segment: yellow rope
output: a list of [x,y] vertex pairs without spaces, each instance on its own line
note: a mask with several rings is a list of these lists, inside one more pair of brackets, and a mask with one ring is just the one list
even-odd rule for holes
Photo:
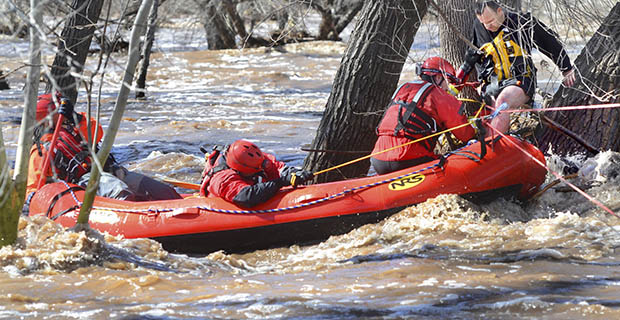
[[[451,131],[473,124],[474,122],[473,120],[469,120],[468,122],[458,126],[441,131],[418,139],[396,146],[374,153],[347,162],[322,170],[313,173],[315,176],[323,173],[343,167],[354,163],[363,160],[367,159],[376,155],[396,149],[402,147],[425,140]],[[481,106],[474,117],[474,119],[477,118],[480,113],[485,105],[484,102],[477,101],[472,99],[461,98],[460,101],[465,101],[472,102],[481,103]]]
[[483,102],[472,99],[466,98],[459,98],[456,100],[458,100],[462,102],[470,102],[479,103],[483,104]]
[[428,139],[442,134],[448,132],[470,125],[474,122],[470,120],[470,121],[461,125],[432,134],[412,141],[377,152],[371,154],[363,157],[352,160],[336,166],[319,171],[314,173],[314,175],[318,175],[335,169],[340,168],[359,161],[372,157],[376,155],[396,149],[402,147]]

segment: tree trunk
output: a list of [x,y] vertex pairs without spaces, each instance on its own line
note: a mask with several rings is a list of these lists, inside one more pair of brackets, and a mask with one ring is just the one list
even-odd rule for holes
[[314,9],[320,13],[321,17],[321,22],[320,22],[317,36],[317,40],[334,40],[335,28],[335,19],[330,9],[328,8],[324,8],[319,4],[313,1],[312,6]]
[[[452,63],[457,70],[464,61],[465,51],[470,48],[467,42],[462,39],[462,37],[471,40],[473,37],[473,30],[472,26],[476,18],[474,10],[475,0],[447,0],[442,3],[441,8],[439,25],[441,49],[441,56]],[[477,91],[470,87],[465,87],[459,97],[480,101],[481,99]],[[467,114],[472,115],[480,108],[480,103],[464,102],[464,109]],[[474,69],[469,77],[470,81],[476,79],[476,72]]]
[[459,33],[468,39],[472,39],[473,35],[472,25],[476,18],[473,8],[475,0],[444,0],[441,6],[442,13],[447,19],[440,18],[439,25],[441,49],[441,56],[452,63],[456,69],[463,63],[463,59],[466,51],[469,47],[466,42],[459,37]]
[[243,19],[239,15],[236,9],[236,5],[233,1],[229,0],[223,0],[222,3],[223,8],[227,15],[229,16],[236,33],[243,39],[246,39],[248,36],[244,23]]
[[154,41],[155,35],[157,28],[157,19],[159,3],[159,0],[153,0],[153,5],[150,12],[148,19],[149,20],[146,33],[146,38],[143,44],[142,53],[142,58],[139,66],[138,77],[136,81],[136,98],[144,98],[146,90],[146,80],[148,69],[150,62],[150,58],[152,47]]
[[[311,149],[350,151],[371,150],[376,140],[375,129],[390,98],[397,85],[402,68],[413,41],[414,36],[427,9],[425,0],[407,1],[398,1],[374,0],[365,2],[358,24],[353,32],[335,79],[323,116]],[[352,160],[356,155],[340,153],[311,153],[305,160],[305,168],[315,172]],[[337,171],[332,170],[317,176],[316,182],[325,182],[365,175],[370,167],[367,159],[342,168]]]
[[[10,172],[3,140],[1,127],[0,131],[0,247],[14,243],[17,237],[17,228],[21,209],[24,203],[27,180],[29,151],[32,145],[32,131],[35,121],[35,110],[39,80],[41,59],[40,46],[41,39],[36,28],[30,28],[29,69],[24,97],[24,107],[16,157],[16,165],[14,182],[10,176]],[[42,16],[39,0],[30,0],[30,19],[36,26],[41,26]]]
[[135,19],[131,35],[128,53],[128,58],[124,74],[123,79],[115,105],[114,111],[109,124],[102,141],[100,150],[95,158],[96,165],[92,166],[90,178],[77,221],[76,228],[78,230],[88,225],[89,214],[93,204],[101,173],[101,164],[105,163],[114,142],[127,102],[128,97],[134,76],[134,72],[138,63],[140,48],[139,42],[141,37],[145,34],[147,16],[154,0],[142,0],[142,3]]
[[359,12],[363,6],[364,2],[360,0],[361,1],[356,1],[352,3],[349,3],[349,6],[346,6],[343,14],[338,17],[337,22],[335,27],[335,31],[337,36],[350,24],[353,19]]
[[10,170],[6,155],[6,150],[4,145],[1,125],[0,127],[0,247],[13,244],[17,237],[17,230],[21,206],[23,203],[23,198],[20,199],[18,193],[10,176]]
[[[25,87],[24,102],[24,109],[22,113],[22,119],[18,141],[18,146],[16,154],[16,160],[14,173],[14,177],[16,188],[19,192],[19,198],[24,200],[27,180],[30,151],[33,141],[33,132],[36,121],[35,114],[40,77],[41,53],[40,49],[41,41],[40,34],[36,28],[30,28],[29,33],[30,37],[29,60],[30,67],[27,76],[27,82]],[[38,26],[42,26],[42,9],[39,4],[39,0],[31,0],[31,7],[30,18]]]
[[0,1],[0,34],[4,34],[15,37],[22,38],[26,37],[28,32],[28,27],[25,25],[23,20],[19,18],[18,14],[16,14],[16,8],[13,7],[13,5],[17,5],[19,10],[27,12],[24,1],[15,1],[11,3],[3,0],[4,1]]
[[338,1],[335,3],[328,1],[326,3],[322,3],[315,1],[310,2],[310,6],[320,13],[321,17],[321,21],[319,25],[318,33],[316,38],[319,40],[330,40],[339,41],[340,39],[339,35],[353,19],[361,9],[363,7],[364,1]]
[[229,20],[234,28],[235,33],[241,38],[242,47],[245,48],[263,46],[268,46],[274,42],[263,39],[254,37],[247,33],[244,22],[238,12],[236,8],[236,3],[231,0],[223,0],[221,6],[222,11],[225,12]]
[[10,89],[10,87],[2,70],[0,70],[0,90],[6,90]]
[[53,80],[47,83],[46,91],[51,92],[56,84],[58,90],[66,97],[75,103],[77,98],[77,89],[79,85],[78,79],[74,78],[70,73],[81,74],[85,63],[91,42],[102,7],[103,0],[73,0],[71,4],[72,12],[66,21],[60,37],[63,40],[58,42],[58,51],[54,60],[51,72]]
[[205,12],[204,21],[204,25],[207,37],[208,48],[209,50],[230,49],[236,48],[235,33],[230,29],[226,23],[225,17],[221,12],[221,1],[215,1],[211,0],[202,5],[202,11]]
[[[594,35],[588,42],[575,61],[575,66],[578,71],[578,80],[573,87],[569,88],[562,86],[556,93],[551,102],[551,106],[573,106],[620,102],[620,3],[617,3]],[[548,113],[545,115],[571,131],[577,133],[592,145],[601,150],[620,151],[620,108],[603,109],[568,111]],[[540,141],[542,150],[547,150],[549,146],[553,146],[553,153],[566,154],[583,151],[584,147],[560,132],[547,127],[543,132]]]

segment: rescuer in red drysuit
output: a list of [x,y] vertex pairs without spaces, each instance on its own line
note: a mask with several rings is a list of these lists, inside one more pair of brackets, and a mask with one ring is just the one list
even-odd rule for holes
[[266,201],[273,197],[280,188],[291,185],[295,187],[309,180],[314,176],[311,172],[287,166],[282,162],[276,160],[274,155],[262,152],[255,144],[245,140],[238,140],[225,148],[215,147],[213,152],[207,157],[200,192],[204,196],[220,197],[241,207],[249,208]]
[[[453,96],[448,93],[449,81],[455,81],[455,72],[453,66],[447,61],[439,57],[431,57],[424,61],[419,71],[420,81],[407,82],[400,86],[396,91],[377,129],[377,138],[372,154],[395,147],[393,150],[373,155],[370,160],[373,167],[377,173],[384,174],[417,165],[439,158],[434,152],[437,136],[404,146],[400,146],[414,140],[451,128],[467,123],[467,117],[459,113],[461,103]],[[473,127],[469,125],[451,131],[460,141],[467,141],[474,137],[475,131]]]
[[[54,145],[54,152],[50,165],[45,173],[46,183],[61,180],[85,187],[88,182],[92,159],[91,155],[86,143],[88,135],[88,122],[85,113],[75,113],[73,105],[68,99],[63,98],[60,93],[56,93],[54,98],[51,93],[38,96],[36,115],[37,125],[34,131],[34,144],[30,152],[29,168],[27,184],[27,192],[28,198],[37,190],[39,178],[42,172],[44,159],[49,150],[50,142],[59,113],[65,117],[57,139]],[[97,195],[124,200],[141,201],[172,199],[183,198],[171,187],[144,175],[129,171],[115,162],[111,154],[104,166],[105,171],[101,173]],[[90,118],[91,129],[90,138],[96,137],[94,145],[101,141],[103,134],[102,128],[95,120]]]

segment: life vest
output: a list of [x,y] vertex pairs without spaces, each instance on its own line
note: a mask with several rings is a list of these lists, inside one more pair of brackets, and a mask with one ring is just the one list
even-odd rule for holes
[[483,45],[480,50],[484,52],[488,60],[487,67],[487,74],[482,76],[486,78],[495,77],[499,83],[504,80],[512,78],[517,74],[521,76],[528,77],[532,76],[532,70],[526,60],[529,59],[529,54],[514,40],[512,36],[505,34],[503,30],[492,40]]
[[218,172],[229,168],[226,162],[224,155],[227,146],[216,145],[212,147],[212,152],[205,154],[205,166],[202,173],[202,181],[200,189],[200,196],[208,196],[208,187],[211,179],[214,174]]
[[[376,130],[377,135],[392,135],[398,137],[404,137],[413,140],[438,132],[437,124],[435,120],[420,108],[426,98],[433,88],[433,84],[425,81],[415,81],[401,85],[393,96],[392,101],[385,112],[381,121]],[[420,142],[426,149],[432,152],[437,138],[429,138]]]
[[[55,128],[47,128],[44,123],[37,125],[34,129],[34,143],[37,147],[40,156],[42,153],[41,144],[49,140]],[[103,137],[103,130],[100,124],[98,124],[92,117],[90,120],[91,130],[90,134],[91,138],[96,137],[96,143],[94,143],[95,147],[98,143],[100,143]],[[88,136],[88,124],[84,113],[77,113],[76,116],[78,123],[77,127],[79,132],[85,140]]]
[[90,171],[91,165],[91,161],[89,151],[87,145],[81,138],[80,133],[75,127],[71,126],[72,127],[63,127],[63,130],[59,130],[58,139],[54,146],[54,166],[56,173],[59,178],[72,183],[76,183],[82,175]]

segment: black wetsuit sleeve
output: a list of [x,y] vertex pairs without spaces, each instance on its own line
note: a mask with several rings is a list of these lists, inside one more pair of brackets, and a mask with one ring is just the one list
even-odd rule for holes
[[561,71],[566,71],[571,69],[572,67],[569,57],[561,42],[560,42],[556,33],[544,24],[534,17],[530,17],[533,24],[533,38],[537,49],[548,57],[558,66]]
[[240,207],[249,208],[259,204],[265,202],[275,195],[276,193],[282,186],[280,179],[269,181],[252,185],[244,188],[233,198],[233,202]]
[[[486,43],[492,41],[492,36],[476,18],[470,31],[470,38],[472,43],[479,49]],[[478,76],[479,81],[485,80],[480,76],[484,73],[484,68],[483,64],[479,62],[475,64],[475,68]],[[468,50],[473,50],[473,48],[468,48]]]

